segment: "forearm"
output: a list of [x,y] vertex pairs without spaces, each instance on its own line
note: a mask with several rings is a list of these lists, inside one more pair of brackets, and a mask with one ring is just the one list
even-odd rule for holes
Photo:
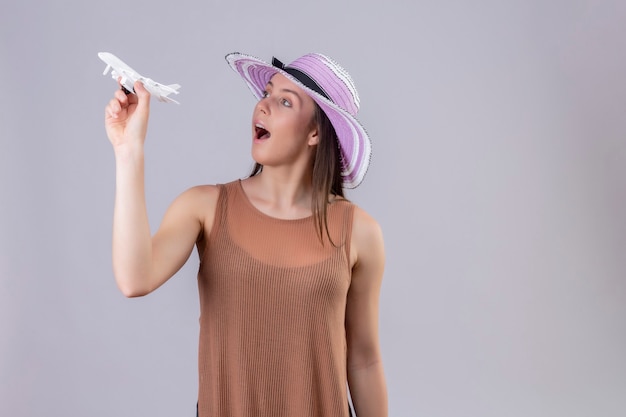
[[351,395],[357,417],[388,417],[388,407],[387,392],[382,361],[378,361],[367,366],[348,368],[348,380]]
[[143,295],[148,290],[152,261],[152,252],[151,235],[146,207],[144,184],[144,163],[143,148],[139,146],[134,149],[121,148],[115,150],[116,164],[116,187],[113,226],[113,244],[112,249],[114,274],[119,288],[127,296]]

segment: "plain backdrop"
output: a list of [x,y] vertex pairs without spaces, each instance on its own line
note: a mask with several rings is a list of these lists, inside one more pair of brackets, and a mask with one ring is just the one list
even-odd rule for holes
[[111,227],[114,191],[114,157],[103,127],[104,108],[116,87],[96,53],[113,52],[139,72],[163,83],[181,83],[180,106],[153,102],[146,152],[146,191],[152,230],[177,194],[196,184],[226,182],[246,175],[251,167],[250,125],[254,99],[241,80],[225,63],[224,55],[235,50],[269,60],[274,55],[286,63],[307,52],[322,52],[336,59],[353,75],[362,103],[359,117],[374,141],[372,165],[362,186],[347,195],[379,221],[386,237],[387,263],[381,298],[380,327],[392,417],[623,416],[626,409],[626,2],[620,0],[339,1],[335,0],[83,1],[0,1],[0,415],[81,417],[194,416],[197,396],[197,340],[198,334],[197,253],[171,281],[146,298],[125,299],[115,286],[111,268]]

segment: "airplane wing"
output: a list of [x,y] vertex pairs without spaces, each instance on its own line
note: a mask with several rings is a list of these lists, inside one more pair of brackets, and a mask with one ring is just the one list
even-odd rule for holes
[[178,90],[181,86],[177,84],[166,85],[161,84],[149,78],[142,76],[113,54],[106,52],[99,52],[98,57],[107,64],[107,65],[102,75],[106,75],[111,69],[111,75],[114,80],[120,80],[120,84],[129,92],[133,92],[133,86],[136,81],[141,81],[147,90],[160,101],[165,102],[171,102],[179,104],[177,101],[168,97],[169,94],[179,94]]

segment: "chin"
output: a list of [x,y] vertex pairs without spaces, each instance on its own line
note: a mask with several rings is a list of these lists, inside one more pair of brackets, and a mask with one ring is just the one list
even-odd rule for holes
[[258,149],[257,149],[253,146],[251,153],[252,159],[257,163],[264,166],[267,165],[271,165],[273,160],[273,158],[272,158],[264,152]]

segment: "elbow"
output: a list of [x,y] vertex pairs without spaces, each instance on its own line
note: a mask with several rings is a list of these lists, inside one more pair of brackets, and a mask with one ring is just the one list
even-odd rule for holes
[[139,279],[134,279],[131,277],[125,277],[116,275],[116,280],[117,286],[120,291],[125,297],[130,298],[142,297],[150,293],[152,290],[145,285],[138,284],[138,282],[146,281]]
[[150,293],[147,291],[143,291],[139,289],[120,287],[119,288],[123,295],[127,298],[135,298],[144,296]]
[[358,370],[370,368],[376,366],[382,365],[382,357],[379,346],[376,344],[363,344],[365,345],[353,346],[348,351],[347,365],[350,370]]
[[382,358],[379,356],[371,356],[371,357],[355,359],[349,360],[348,367],[347,365],[349,371],[358,371],[368,369],[375,367],[382,366]]

